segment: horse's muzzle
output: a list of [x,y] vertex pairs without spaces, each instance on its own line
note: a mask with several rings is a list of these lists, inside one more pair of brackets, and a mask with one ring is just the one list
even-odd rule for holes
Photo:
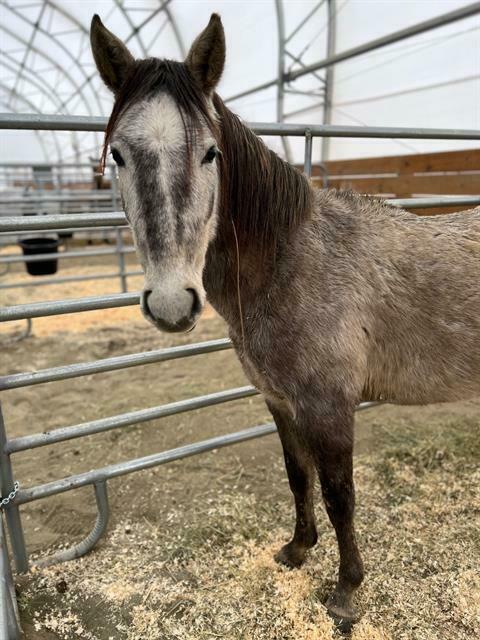
[[198,292],[193,288],[189,287],[175,291],[159,288],[151,289],[145,288],[141,295],[141,307],[144,317],[152,323],[158,329],[165,332],[185,332],[193,328],[203,308]]

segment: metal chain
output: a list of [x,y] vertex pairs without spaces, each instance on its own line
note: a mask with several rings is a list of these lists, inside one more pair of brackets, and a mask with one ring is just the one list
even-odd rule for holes
[[15,481],[14,485],[14,489],[11,491],[7,497],[0,500],[0,509],[2,509],[6,506],[12,501],[13,501],[17,494],[19,487],[19,482]]

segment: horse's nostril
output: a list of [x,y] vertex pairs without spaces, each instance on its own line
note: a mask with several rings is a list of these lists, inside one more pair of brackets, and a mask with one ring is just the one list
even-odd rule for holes
[[197,314],[200,313],[201,309],[201,303],[198,294],[195,289],[191,288],[187,288],[186,291],[188,291],[191,295],[193,300],[192,303],[192,307],[191,312],[192,316]]

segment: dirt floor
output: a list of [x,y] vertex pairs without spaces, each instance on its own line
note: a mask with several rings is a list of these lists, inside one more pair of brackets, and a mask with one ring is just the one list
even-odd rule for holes
[[[337,637],[322,605],[335,577],[337,558],[335,539],[319,501],[318,514],[319,542],[302,569],[291,571],[276,566],[271,557],[292,532],[293,508],[276,435],[109,481],[111,515],[108,534],[94,552],[83,559],[16,577],[25,640],[216,640],[324,640]],[[358,414],[356,447],[357,527],[368,575],[357,597],[362,618],[351,636],[355,640],[463,640],[480,637],[480,468],[480,400],[421,408],[380,407]],[[217,353],[1,393],[8,435],[16,436],[95,419],[247,383],[231,350]],[[252,398],[15,455],[15,475],[25,487],[271,420],[260,398]],[[190,335],[164,336],[145,323],[134,308],[34,320],[32,337],[18,343],[8,341],[12,328],[5,326],[0,336],[1,374],[89,360],[225,336],[225,325],[211,312]],[[91,490],[86,488],[27,505],[22,510],[28,547],[34,557],[77,542],[87,533],[96,517]],[[119,291],[117,281],[81,285],[5,291],[1,304]],[[99,267],[78,265],[62,268],[62,276]]]

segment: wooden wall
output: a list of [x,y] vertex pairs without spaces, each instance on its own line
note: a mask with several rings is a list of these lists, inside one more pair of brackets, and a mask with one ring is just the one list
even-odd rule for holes
[[[328,186],[340,189],[351,189],[360,193],[402,198],[438,195],[480,195],[480,149],[469,149],[469,150],[435,153],[330,161],[325,163],[326,173],[318,164],[312,167],[312,179],[316,185],[323,187],[326,179]],[[416,209],[415,212],[424,215],[432,215],[436,213],[447,213],[460,210],[465,207]]]

